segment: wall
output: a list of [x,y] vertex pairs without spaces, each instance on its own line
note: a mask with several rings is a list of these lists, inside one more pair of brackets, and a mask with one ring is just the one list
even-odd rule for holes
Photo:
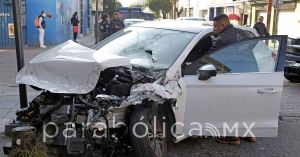
[[81,26],[81,32],[83,35],[87,35],[88,33],[88,26],[89,10],[89,1],[87,0],[82,0],[82,11]]
[[9,38],[8,33],[8,25],[9,23],[13,23],[13,19],[12,4],[6,3],[5,2],[1,0],[0,3],[0,48],[9,48],[14,47],[15,43],[15,39],[13,38]]
[[34,25],[34,21],[40,14],[42,10],[46,11],[48,13],[52,12],[53,17],[52,18],[52,19],[47,19],[46,17],[46,24],[45,39],[45,43],[46,45],[50,44],[54,37],[56,33],[55,32],[56,25],[54,20],[52,20],[54,18],[55,10],[55,0],[50,1],[48,0],[27,0],[27,38],[28,45],[38,45],[38,30]]
[[199,16],[203,17],[204,16],[204,18],[208,19],[208,16],[203,15],[202,14],[205,9],[206,13],[209,7],[207,6],[210,4],[210,0],[194,0],[190,2],[190,4],[193,9],[193,17],[201,17]]
[[43,9],[47,13],[51,13],[53,18],[45,18],[46,22],[45,39],[45,45],[54,45],[59,44],[67,40],[71,39],[72,35],[72,29],[71,25],[70,20],[74,12],[76,11],[78,12],[78,0],[27,0],[27,29],[28,45],[39,45],[38,38],[38,29],[34,27],[34,21]]
[[54,44],[59,44],[67,40],[72,39],[73,34],[72,33],[71,19],[73,15],[74,12],[79,12],[78,7],[78,1],[76,0],[57,0],[56,7],[56,17],[52,18],[55,19],[56,19],[56,31],[57,29],[56,36],[56,42],[55,40]]

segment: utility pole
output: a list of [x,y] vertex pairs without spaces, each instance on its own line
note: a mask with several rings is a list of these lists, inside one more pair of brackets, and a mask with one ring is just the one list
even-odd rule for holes
[[94,27],[95,33],[95,43],[96,45],[99,41],[99,34],[98,31],[99,33],[98,28],[98,18],[99,20],[98,15],[98,10],[99,12],[98,4],[98,0],[96,0],[96,5],[95,20],[95,24],[94,25],[95,29]]
[[190,17],[190,0],[188,0],[188,17]]
[[[19,0],[13,0],[13,15],[14,23],[15,39],[16,47],[17,65],[18,71],[20,71],[24,65],[24,60],[23,41],[23,37],[21,25],[20,12],[20,7]],[[20,108],[25,108],[28,106],[27,95],[26,85],[22,84],[19,84],[19,88],[20,104]]]
[[267,19],[267,29],[269,33],[270,31],[271,18],[272,6],[272,0],[269,0],[268,4]]

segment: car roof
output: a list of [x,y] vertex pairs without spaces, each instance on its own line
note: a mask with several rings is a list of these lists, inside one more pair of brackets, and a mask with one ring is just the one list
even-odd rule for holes
[[[139,23],[132,25],[132,27],[136,27],[155,28],[164,29],[175,30],[179,31],[195,33],[199,33],[204,30],[211,29],[213,28],[213,26],[212,22],[198,21],[194,21],[176,20],[164,20],[162,21],[151,21],[147,22]],[[258,36],[258,34],[255,29],[245,26],[234,25],[234,27],[249,31],[255,34],[255,36]]]
[[173,20],[164,20],[162,21],[152,21],[140,23],[133,25],[133,27],[137,27],[156,28],[173,30],[188,32],[195,33],[199,33],[204,30],[212,28],[212,26],[208,26],[203,23],[205,22],[195,21],[188,21],[179,20],[181,21]]
[[188,19],[186,20],[191,19],[195,19],[206,20],[204,18],[196,17],[181,17],[177,19],[182,20]]
[[141,21],[141,22],[146,20],[140,19],[125,19],[124,22],[137,21]]

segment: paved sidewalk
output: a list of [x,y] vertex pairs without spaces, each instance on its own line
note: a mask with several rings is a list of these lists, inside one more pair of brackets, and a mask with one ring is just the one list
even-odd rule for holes
[[95,43],[95,39],[94,34],[92,34],[87,36],[81,37],[79,37],[78,42],[80,44],[87,47],[92,47]]

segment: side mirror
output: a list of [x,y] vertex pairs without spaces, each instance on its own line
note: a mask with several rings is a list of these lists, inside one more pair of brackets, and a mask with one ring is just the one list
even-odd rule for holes
[[211,77],[215,77],[217,74],[217,70],[215,66],[211,64],[206,64],[208,65],[205,65],[199,68],[197,72],[199,75],[198,79],[201,80],[207,80],[211,78]]

